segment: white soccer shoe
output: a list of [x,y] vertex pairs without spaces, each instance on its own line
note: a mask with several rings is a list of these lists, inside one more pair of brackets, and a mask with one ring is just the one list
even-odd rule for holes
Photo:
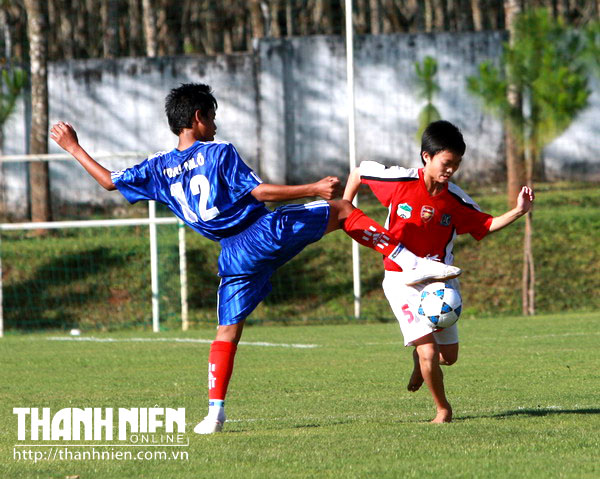
[[206,416],[203,420],[194,427],[194,432],[197,434],[211,434],[221,432],[223,428],[223,422],[207,417]]
[[444,281],[458,277],[463,272],[460,268],[442,263],[441,262],[425,259],[421,259],[418,264],[417,268],[407,272],[406,273],[407,280],[405,284],[409,286],[413,286],[418,284],[436,281]]

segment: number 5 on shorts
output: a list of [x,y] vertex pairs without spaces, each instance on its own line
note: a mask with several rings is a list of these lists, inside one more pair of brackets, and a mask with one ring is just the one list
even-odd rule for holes
[[413,314],[410,310],[410,308],[408,304],[404,304],[401,309],[407,320],[410,325],[414,320],[415,319]]

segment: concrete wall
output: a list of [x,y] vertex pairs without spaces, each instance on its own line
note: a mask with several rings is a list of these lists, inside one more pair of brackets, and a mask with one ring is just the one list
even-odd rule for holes
[[[170,88],[185,82],[205,82],[212,85],[219,103],[217,138],[233,142],[244,158],[267,182],[310,182],[328,174],[346,175],[348,166],[345,46],[342,37],[316,36],[278,40],[264,39],[256,42],[253,53],[214,57],[188,56],[157,58],[128,58],[113,60],[80,60],[55,63],[49,67],[50,122],[61,119],[71,122],[78,131],[81,142],[91,154],[125,151],[151,152],[174,148],[177,138],[169,131],[163,110],[164,98]],[[479,102],[466,92],[466,77],[475,73],[479,63],[488,59],[499,60],[503,35],[497,32],[477,33],[362,36],[355,42],[357,160],[369,159],[407,166],[418,166],[417,116],[424,103],[416,97],[414,64],[429,55],[438,60],[437,80],[442,89],[433,101],[443,117],[455,123],[462,129],[468,148],[458,180],[489,180],[503,170],[503,141],[501,123],[484,113]],[[597,120],[600,103],[599,85],[594,83],[590,106],[565,133],[546,149],[547,169],[552,177],[600,180],[600,124]],[[57,203],[121,201],[118,195],[102,192],[75,163],[52,162],[51,167],[52,193]],[[4,154],[27,153],[28,106],[23,100],[5,128]],[[4,183],[10,210],[21,215],[26,209],[26,174],[23,166],[4,165]],[[123,168],[143,158],[104,162],[108,168]],[[58,148],[51,142],[50,152],[59,152]]]
[[[164,100],[169,89],[182,83],[204,81],[213,84],[218,100],[218,137],[233,142],[247,162],[254,168],[258,167],[258,152],[256,82],[253,55],[247,54],[211,57],[126,58],[115,60],[79,60],[54,63],[49,66],[49,115],[51,124],[60,119],[72,123],[77,130],[80,142],[91,155],[115,152],[138,152],[149,153],[175,148],[178,138],[170,132],[164,112]],[[123,203],[121,195],[103,191],[76,162],[50,162],[51,185],[54,208],[66,203],[81,203],[100,204],[108,202]],[[20,198],[27,198],[27,177],[24,165],[4,165],[7,209],[18,217],[26,214],[27,204]],[[3,152],[7,154],[22,154],[28,151],[24,125],[23,111],[18,111],[9,121]],[[141,161],[145,155],[125,159],[101,160],[108,169],[120,169]],[[54,142],[49,142],[49,153],[63,152]]]
[[[497,168],[498,159],[502,157],[503,140],[500,123],[482,111],[479,104],[466,92],[465,79],[476,72],[477,65],[487,59],[499,58],[502,36],[496,32],[479,34],[395,35],[368,36],[357,38],[355,69],[357,160],[369,159],[406,166],[419,166],[420,143],[416,139],[418,114],[425,103],[415,95],[416,79],[414,64],[429,55],[438,60],[438,80],[441,90],[434,101],[442,117],[457,124],[462,130],[469,148],[462,172],[463,177],[474,178]],[[287,181],[298,182],[316,179],[327,172],[346,176],[348,167],[348,149],[345,50],[344,42],[336,37],[310,37],[259,43],[262,128],[270,128],[264,122],[269,112],[278,118],[278,141],[263,141],[263,159],[286,158]],[[275,93],[263,93],[265,76],[273,84],[277,78]],[[276,101],[279,107],[276,113],[268,108]],[[270,123],[277,124],[274,118]]]

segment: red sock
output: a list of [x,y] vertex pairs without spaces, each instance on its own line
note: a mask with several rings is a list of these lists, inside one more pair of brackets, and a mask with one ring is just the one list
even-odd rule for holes
[[209,356],[208,375],[209,400],[220,400],[224,402],[228,386],[233,370],[234,360],[237,348],[235,343],[223,341],[214,341],[211,345]]
[[349,236],[360,244],[366,246],[379,252],[388,257],[395,249],[398,246],[399,242],[391,238],[390,233],[384,228],[370,218],[360,209],[354,209],[344,222],[342,228]]

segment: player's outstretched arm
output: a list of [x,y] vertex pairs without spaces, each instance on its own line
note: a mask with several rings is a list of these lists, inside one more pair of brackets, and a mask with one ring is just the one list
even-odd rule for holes
[[50,131],[50,137],[63,149],[74,157],[97,182],[104,188],[109,191],[117,189],[112,181],[110,171],[105,168],[93,159],[79,144],[76,132],[71,124],[60,121],[53,125]]
[[356,195],[359,189],[361,182],[360,176],[360,172],[358,168],[354,168],[351,172],[348,178],[347,183],[343,195],[343,199],[352,202]]
[[525,185],[518,194],[517,203],[516,207],[500,216],[493,218],[491,224],[489,231],[490,233],[501,229],[509,225],[522,216],[531,210],[535,196],[533,190]]
[[262,183],[254,189],[251,193],[258,201],[282,201],[293,200],[308,197],[320,197],[326,200],[329,200],[339,196],[340,182],[337,177],[329,176],[314,183],[302,185],[279,185]]

